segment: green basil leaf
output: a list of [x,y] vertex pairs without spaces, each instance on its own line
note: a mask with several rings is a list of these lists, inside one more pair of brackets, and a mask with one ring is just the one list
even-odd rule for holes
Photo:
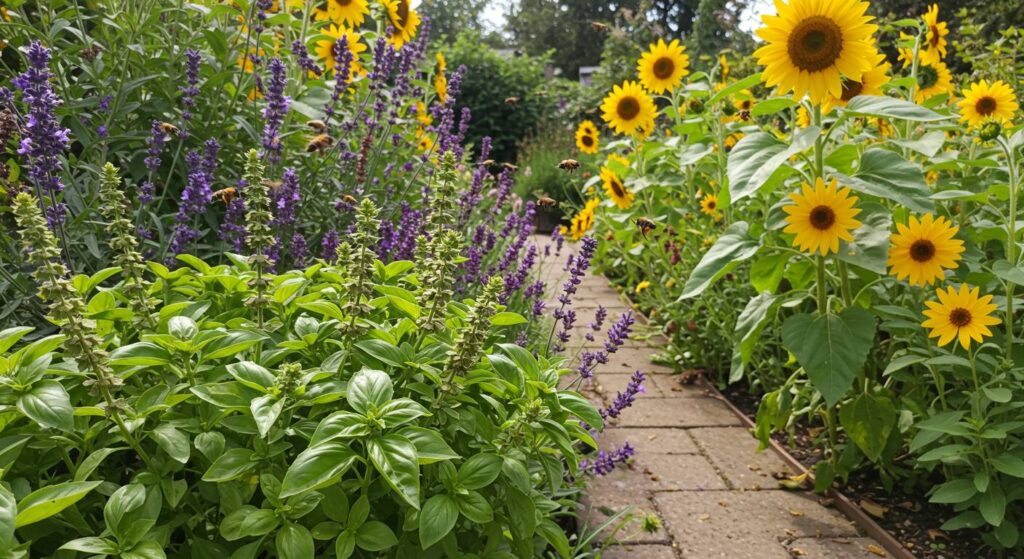
[[459,515],[459,507],[452,498],[444,494],[438,494],[428,499],[419,515],[419,536],[422,549],[426,550],[445,537],[454,527]]
[[407,438],[394,434],[390,434],[372,438],[366,443],[370,459],[390,487],[395,490],[404,501],[417,510],[420,508],[420,476],[418,460],[415,446]]
[[286,472],[282,484],[280,498],[285,498],[305,492],[331,482],[353,465],[358,456],[346,445],[340,442],[328,442],[307,449],[298,455]]

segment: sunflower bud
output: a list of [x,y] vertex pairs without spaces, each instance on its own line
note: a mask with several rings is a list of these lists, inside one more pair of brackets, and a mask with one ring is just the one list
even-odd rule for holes
[[981,126],[978,131],[978,137],[983,141],[990,141],[994,140],[1002,134],[1003,126],[998,120],[992,119],[987,119]]
[[696,99],[691,99],[687,104],[687,111],[696,114],[700,114],[704,112],[705,107],[704,103],[700,100]]

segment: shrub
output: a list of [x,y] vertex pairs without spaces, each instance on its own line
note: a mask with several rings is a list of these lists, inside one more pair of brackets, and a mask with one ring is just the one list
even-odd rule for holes
[[[560,500],[580,472],[580,443],[594,444],[589,429],[600,429],[603,417],[577,392],[559,390],[563,359],[539,357],[507,341],[526,319],[498,304],[504,280],[493,276],[474,300],[457,301],[442,277],[426,274],[431,254],[385,264],[376,257],[378,219],[376,205],[364,200],[359,206],[356,229],[339,251],[339,261],[273,275],[261,273],[266,261],[259,239],[250,246],[248,258],[230,255],[231,264],[213,265],[184,254],[176,271],[151,261],[143,279],[134,275],[135,244],[129,232],[117,232],[126,265],[67,280],[55,240],[33,197],[22,192],[14,204],[23,243],[60,333],[31,339],[31,327],[0,331],[0,397],[5,425],[0,453],[0,547],[17,555],[54,556],[73,551],[94,555],[158,557],[189,552],[194,556],[277,557],[437,557],[487,549],[497,556],[532,557],[548,546],[568,554],[568,538],[554,520],[568,502]],[[452,159],[435,184],[435,215],[454,215]],[[247,156],[247,180],[259,181],[262,168],[254,149]],[[428,309],[441,309],[438,329],[420,329]],[[108,289],[99,284],[120,274],[121,282]],[[440,217],[431,232],[437,237],[446,226]],[[252,214],[249,226],[258,230],[262,216]]]

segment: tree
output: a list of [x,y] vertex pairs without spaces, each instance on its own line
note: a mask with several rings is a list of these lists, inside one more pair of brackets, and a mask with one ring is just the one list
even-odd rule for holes
[[482,33],[486,30],[480,15],[490,3],[490,0],[424,0],[418,11],[431,18],[431,35],[438,38],[445,37],[449,40],[454,40],[463,30],[476,31]]

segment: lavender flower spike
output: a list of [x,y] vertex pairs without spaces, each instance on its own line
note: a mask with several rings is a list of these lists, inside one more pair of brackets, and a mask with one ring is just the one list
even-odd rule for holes
[[283,61],[279,58],[273,58],[268,65],[270,77],[266,85],[266,92],[265,96],[267,103],[263,110],[262,115],[264,120],[263,139],[264,153],[273,164],[280,161],[282,149],[280,137],[281,129],[285,117],[290,107],[291,99],[284,94],[287,83],[287,69]]
[[54,93],[50,81],[52,74],[48,68],[52,51],[36,41],[29,46],[27,54],[29,65],[27,70],[12,80],[13,85],[22,91],[23,99],[28,108],[18,154],[26,157],[28,164],[28,177],[35,185],[39,195],[49,197],[52,205],[48,210],[48,222],[52,229],[63,223],[66,211],[65,205],[56,198],[65,188],[60,176],[62,168],[61,155],[70,144],[70,130],[62,127],[55,115],[55,110],[63,101]]

